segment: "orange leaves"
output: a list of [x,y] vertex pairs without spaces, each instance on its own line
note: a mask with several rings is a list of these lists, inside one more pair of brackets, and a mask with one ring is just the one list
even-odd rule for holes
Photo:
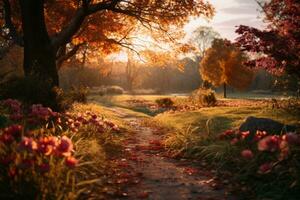
[[244,63],[247,59],[245,55],[231,44],[230,41],[219,39],[215,39],[211,48],[207,50],[205,57],[202,60],[200,64],[201,67],[200,70],[202,78],[210,82],[215,86],[219,86],[224,83],[228,84],[235,88],[239,89],[243,89],[247,87],[251,84],[253,77],[253,72],[248,69],[244,66]]
[[72,44],[76,45],[86,42],[83,40],[85,39],[81,37],[77,37],[72,39]]

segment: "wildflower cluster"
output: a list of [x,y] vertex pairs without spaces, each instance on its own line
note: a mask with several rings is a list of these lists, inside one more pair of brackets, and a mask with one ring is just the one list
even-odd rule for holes
[[[18,185],[26,186],[26,182],[31,184],[33,188],[38,188],[43,195],[52,191],[50,188],[44,188],[46,182],[50,183],[51,181],[56,180],[64,174],[73,169],[77,166],[78,160],[74,157],[75,149],[73,143],[69,137],[71,132],[61,129],[58,131],[53,128],[57,125],[53,123],[52,126],[47,125],[64,117],[63,115],[52,111],[52,110],[41,105],[31,105],[28,109],[24,108],[20,102],[12,99],[10,99],[0,102],[0,116],[7,118],[4,128],[0,128],[0,180],[9,182],[14,191],[18,191]],[[53,191],[58,191],[56,187]]]
[[104,117],[100,117],[94,113],[89,111],[86,112],[77,114],[66,113],[63,117],[57,119],[57,124],[61,124],[59,125],[66,127],[70,130],[74,132],[83,131],[88,129],[92,129],[91,133],[92,132],[95,132],[101,134],[101,133],[113,131],[114,132],[119,132],[120,130],[118,126],[119,125],[117,125],[111,121],[103,118]]
[[300,148],[300,135],[296,133],[288,133],[281,135],[272,135],[264,131],[258,131],[252,136],[249,131],[245,132],[236,131],[232,130],[228,130],[220,135],[219,139],[223,140],[227,140],[233,145],[241,147],[248,147],[243,149],[240,153],[243,159],[250,161],[253,160],[259,165],[257,171],[261,174],[265,174],[270,173],[273,169],[277,168],[282,163],[287,163],[287,161],[292,160],[297,156]]

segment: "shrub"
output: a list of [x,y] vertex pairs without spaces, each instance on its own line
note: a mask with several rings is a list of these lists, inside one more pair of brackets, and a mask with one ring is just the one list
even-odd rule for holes
[[119,95],[124,93],[124,89],[118,86],[109,86],[105,88],[105,94],[110,95]]
[[195,103],[199,103],[203,106],[215,106],[217,102],[216,96],[214,91],[210,89],[205,89],[201,88],[193,92],[191,96],[190,97],[191,101],[194,101]]
[[86,87],[80,86],[82,87],[75,88],[77,87],[72,87],[70,91],[68,92],[67,96],[69,96],[71,98],[72,102],[85,103],[87,102],[88,88]]
[[170,98],[163,98],[159,99],[155,100],[155,101],[159,107],[166,108],[170,108],[174,105],[174,101]]

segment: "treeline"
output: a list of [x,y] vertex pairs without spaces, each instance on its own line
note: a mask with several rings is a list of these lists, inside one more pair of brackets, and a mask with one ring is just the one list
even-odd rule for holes
[[[104,73],[101,67],[97,66],[88,66],[84,67],[80,66],[72,65],[65,67],[60,70],[60,83],[62,88],[67,89],[71,88],[72,86],[77,87],[81,86],[94,87],[98,87],[112,85],[116,85],[121,87],[128,91],[150,90],[156,93],[166,93],[173,92],[171,93],[190,92],[202,86],[203,82],[199,73],[199,61],[196,61],[190,58],[185,58],[181,60],[184,64],[182,68],[176,66],[159,67],[144,65],[132,65],[129,67],[127,62],[113,62],[106,65]],[[298,83],[297,78],[286,75],[286,76],[277,77],[272,75],[264,70],[260,70],[255,73],[251,86],[245,90],[248,91],[258,90],[269,91],[294,91]],[[229,92],[235,90],[229,87]]]

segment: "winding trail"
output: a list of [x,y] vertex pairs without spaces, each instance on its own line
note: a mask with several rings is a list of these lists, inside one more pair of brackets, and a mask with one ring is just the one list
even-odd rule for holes
[[134,200],[142,199],[157,200],[216,200],[235,199],[227,196],[225,190],[217,186],[213,174],[208,170],[201,168],[193,163],[183,159],[180,160],[167,157],[166,153],[163,149],[161,144],[162,136],[158,134],[155,128],[143,126],[142,119],[125,113],[117,108],[111,108],[118,116],[126,121],[135,133],[131,135],[129,139],[125,142],[124,147],[123,160],[127,162],[130,166],[130,171],[135,171],[135,173],[140,175],[141,179],[137,184],[126,186],[125,190],[128,195],[127,199]]

